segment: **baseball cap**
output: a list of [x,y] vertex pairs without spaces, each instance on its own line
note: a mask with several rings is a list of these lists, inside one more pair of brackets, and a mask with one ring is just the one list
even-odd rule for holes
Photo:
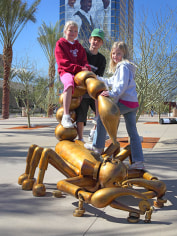
[[104,39],[104,31],[100,29],[97,28],[93,30],[91,34],[92,37],[98,37],[102,39],[103,41]]

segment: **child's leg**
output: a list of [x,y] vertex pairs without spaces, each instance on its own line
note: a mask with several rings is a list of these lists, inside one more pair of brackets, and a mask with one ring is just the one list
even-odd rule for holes
[[95,100],[95,118],[93,119],[93,123],[94,125],[92,129],[90,130],[89,139],[88,137],[89,141],[93,141],[94,134],[96,129],[97,121],[99,113],[98,112],[98,100]]
[[69,112],[69,108],[71,103],[72,94],[74,91],[74,75],[73,75],[69,73],[65,73],[64,75],[60,77],[60,79],[64,86],[63,97],[63,104],[64,112],[65,116],[67,114],[68,116]]
[[74,127],[73,122],[72,124],[71,118],[69,113],[70,103],[71,105],[72,94],[74,90],[74,75],[73,75],[69,73],[65,73],[64,75],[60,77],[60,79],[64,85],[63,98],[63,106],[64,112],[61,123],[62,124],[64,128],[70,128]]
[[78,139],[82,141],[83,141],[83,134],[84,126],[84,122],[77,122],[77,127]]
[[69,87],[68,88],[63,94],[63,101],[64,115],[68,115],[69,113],[69,108],[71,103],[72,93],[73,88],[71,86]]
[[99,114],[98,111],[98,100],[95,100],[95,115],[97,118]]

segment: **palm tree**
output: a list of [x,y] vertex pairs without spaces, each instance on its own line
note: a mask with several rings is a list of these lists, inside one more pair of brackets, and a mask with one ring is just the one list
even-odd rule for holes
[[38,35],[40,36],[37,39],[40,44],[49,63],[48,73],[49,77],[49,98],[47,115],[50,116],[53,114],[53,107],[54,89],[55,69],[55,63],[56,63],[54,51],[56,44],[57,40],[61,37],[61,34],[63,26],[59,26],[60,24],[61,23],[57,21],[54,27],[51,23],[48,27],[44,21],[41,27],[39,27]]
[[12,46],[28,21],[32,21],[34,23],[36,22],[35,13],[39,4],[41,0],[36,0],[28,9],[27,6],[27,2],[22,3],[22,0],[1,0],[0,3],[0,41],[3,46],[3,65],[4,69],[3,80],[3,86],[2,109],[2,118],[4,119],[8,119],[9,117],[9,94],[10,90],[9,85],[9,77],[11,69],[13,54]]

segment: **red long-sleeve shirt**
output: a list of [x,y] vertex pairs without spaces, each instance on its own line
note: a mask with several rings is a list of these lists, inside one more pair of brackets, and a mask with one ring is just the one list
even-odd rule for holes
[[55,56],[58,67],[58,72],[60,76],[68,72],[74,75],[81,71],[83,67],[87,67],[89,71],[91,69],[88,63],[87,58],[86,52],[82,45],[77,41],[79,40],[75,40],[74,44],[71,43],[64,38],[60,38],[57,42],[56,44],[55,51]]

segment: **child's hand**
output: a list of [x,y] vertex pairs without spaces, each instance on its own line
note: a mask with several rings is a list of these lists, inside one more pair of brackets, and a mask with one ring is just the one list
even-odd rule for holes
[[107,90],[105,91],[104,91],[99,95],[107,97],[109,96],[109,91]]

